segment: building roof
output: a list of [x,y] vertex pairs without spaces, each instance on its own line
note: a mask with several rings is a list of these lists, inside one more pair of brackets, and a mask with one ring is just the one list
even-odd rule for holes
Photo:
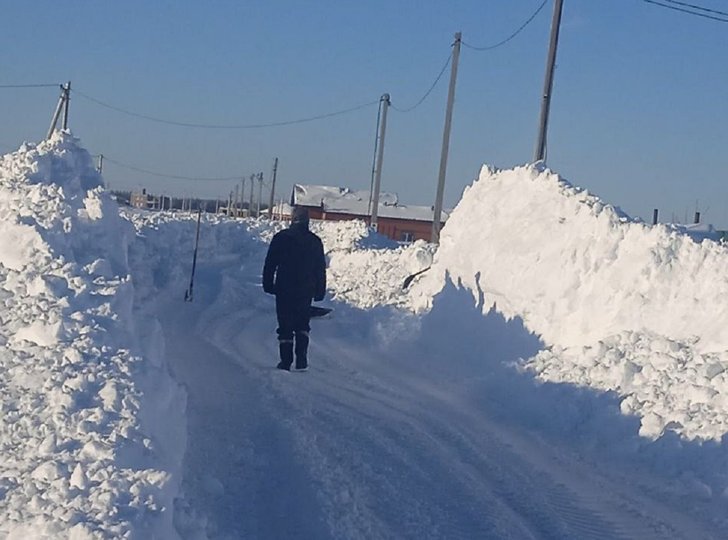
[[[364,217],[370,214],[369,202],[370,198],[370,191],[353,191],[347,188],[316,185],[295,184],[293,190],[292,201],[294,205],[322,208],[325,212],[350,214]],[[431,222],[433,219],[433,207],[405,205],[399,203],[397,194],[381,192],[379,201],[378,212],[378,217]],[[444,210],[441,217],[443,221],[447,219],[448,215]]]

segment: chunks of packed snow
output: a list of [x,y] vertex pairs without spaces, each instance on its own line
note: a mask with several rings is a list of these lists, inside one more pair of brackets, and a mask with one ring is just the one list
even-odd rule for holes
[[325,222],[313,223],[312,228],[322,239],[329,260],[328,271],[329,286],[333,299],[343,301],[364,309],[382,305],[407,306],[409,299],[402,287],[406,277],[429,266],[432,262],[433,246],[422,241],[418,241],[411,244],[400,245],[372,232],[364,221]]
[[485,313],[493,307],[508,318],[519,317],[549,348],[524,364],[544,380],[573,383],[617,392],[624,397],[622,411],[642,417],[642,434],[654,438],[671,429],[688,438],[721,438],[728,430],[728,388],[722,373],[728,362],[728,274],[728,249],[712,241],[697,242],[674,228],[662,225],[650,226],[632,220],[618,210],[540,166],[527,166],[501,172],[484,166],[478,180],[469,187],[444,228],[433,268],[415,287],[412,301],[418,310],[426,309],[447,279],[469,289]]
[[[56,133],[49,141],[24,146],[0,160],[0,321],[0,456],[0,538],[173,538],[172,505],[184,446],[160,438],[160,415],[182,435],[184,396],[164,369],[155,368],[141,354],[132,314],[133,290],[127,262],[127,243],[133,231],[105,190],[90,156],[69,133]],[[157,401],[157,395],[175,395],[173,410],[164,410]]]

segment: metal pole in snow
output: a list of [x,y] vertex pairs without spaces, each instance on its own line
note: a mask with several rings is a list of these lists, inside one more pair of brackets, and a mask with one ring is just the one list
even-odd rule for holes
[[446,112],[438,180],[435,204],[433,208],[433,216],[431,242],[438,243],[440,233],[442,208],[444,193],[444,189],[449,149],[449,142],[451,129],[453,108],[461,41],[461,32],[456,32],[453,47],[453,54]]
[[547,58],[547,65],[542,100],[540,116],[538,137],[534,157],[534,162],[544,160],[546,156],[547,135],[547,131],[550,108],[551,97],[553,86],[553,78],[558,42],[563,0],[555,0],[551,29],[550,43]]
[[184,300],[187,301],[192,302],[193,298],[193,290],[194,278],[196,267],[196,262],[198,249],[200,226],[201,215],[202,211],[201,206],[198,210],[198,214],[196,232],[195,245],[193,255],[193,260],[190,283],[188,289],[186,290]]
[[380,99],[380,105],[382,109],[378,152],[376,164],[374,187],[374,191],[372,195],[372,203],[370,219],[370,227],[377,231],[378,221],[378,208],[380,191],[383,157],[388,107],[390,106],[390,95],[385,93]]

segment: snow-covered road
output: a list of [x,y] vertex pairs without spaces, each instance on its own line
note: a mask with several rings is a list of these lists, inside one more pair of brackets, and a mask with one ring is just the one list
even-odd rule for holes
[[[262,293],[259,279],[267,244],[281,223],[203,215],[194,303],[183,302],[195,241],[196,215],[118,209],[88,154],[68,132],[36,145],[27,144],[0,161],[0,388],[0,442],[0,539],[169,540],[441,538],[728,539],[728,276],[728,249],[717,242],[696,243],[676,227],[642,225],[548,171],[532,166],[501,172],[486,167],[447,221],[438,251],[421,242],[400,247],[370,232],[363,222],[314,223],[329,257],[329,300],[336,308],[332,318],[314,321],[309,373],[278,372],[273,298]],[[405,294],[400,287],[405,275],[430,267]]]
[[[188,389],[188,438],[184,483],[185,502],[177,510],[177,526],[184,538],[236,539],[241,538],[489,538],[608,539],[631,538],[720,538],[719,533],[686,511],[663,502],[664,482],[645,471],[623,470],[613,464],[598,463],[565,438],[546,440],[537,429],[504,421],[502,395],[488,396],[492,382],[453,350],[451,358],[442,358],[443,350],[399,339],[383,345],[372,338],[384,330],[378,326],[402,324],[401,331],[427,332],[427,343],[451,343],[453,328],[439,320],[437,304],[424,328],[406,328],[408,323],[394,312],[364,311],[340,304],[332,319],[314,321],[310,372],[285,374],[274,369],[277,360],[273,301],[260,291],[260,259],[199,267],[195,303],[185,304],[173,295],[155,309],[165,331],[167,358],[177,379]],[[514,322],[463,314],[456,318],[461,332],[480,333],[502,362],[537,351],[539,343]],[[444,297],[449,304],[438,311],[454,316],[455,304],[469,301],[453,289]]]

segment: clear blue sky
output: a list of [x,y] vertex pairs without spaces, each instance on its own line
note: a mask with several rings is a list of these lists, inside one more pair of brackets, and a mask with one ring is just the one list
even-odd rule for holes
[[[403,109],[419,101],[445,63],[456,30],[473,46],[489,45],[507,37],[533,13],[543,0],[355,1],[153,1],[129,0],[122,2],[10,2],[3,6],[3,31],[0,35],[0,84],[72,82],[74,89],[116,106],[152,116],[193,123],[242,124],[282,121],[326,113],[377,100],[383,92],[391,93],[393,104]],[[663,9],[638,0],[565,0],[549,136],[548,166],[634,216],[651,219],[652,208],[661,208],[661,218],[692,216],[697,201],[709,222],[728,228],[728,174],[724,166],[728,143],[728,25]],[[316,183],[369,189],[377,106],[322,121],[256,130],[198,130],[151,123],[110,111],[76,95],[71,102],[70,127],[89,150],[135,166],[170,174],[206,177],[245,175],[263,170],[268,180],[274,156],[279,157],[279,192],[287,196],[293,183]],[[506,168],[532,160],[552,6],[551,0],[527,28],[507,45],[486,53],[462,48],[445,202],[452,207],[485,162]],[[449,70],[425,102],[411,113],[390,112],[381,189],[398,192],[403,202],[428,205],[434,201]],[[0,146],[3,150],[44,137],[59,93],[56,89],[0,90]],[[106,164],[105,176],[114,189],[144,187],[177,195],[223,196],[235,182],[164,180]],[[702,6],[728,12],[727,0],[694,0]]]

